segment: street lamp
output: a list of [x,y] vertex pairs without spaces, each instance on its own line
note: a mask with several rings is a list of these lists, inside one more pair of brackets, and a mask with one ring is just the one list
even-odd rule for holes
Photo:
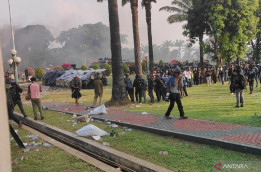
[[9,12],[10,19],[11,31],[12,37],[13,49],[11,51],[12,59],[9,59],[8,61],[8,65],[9,63],[10,67],[13,67],[14,71],[15,82],[18,82],[18,78],[17,69],[18,64],[21,62],[21,58],[16,56],[17,52],[16,53],[15,47],[14,34],[12,22],[12,15],[11,11],[10,0],[8,0]]
[[11,51],[12,58],[8,60],[8,62],[9,66],[13,68],[14,70],[14,74],[15,82],[18,82],[17,67],[21,61],[21,58],[17,56],[16,55],[16,51],[17,50],[13,49]]

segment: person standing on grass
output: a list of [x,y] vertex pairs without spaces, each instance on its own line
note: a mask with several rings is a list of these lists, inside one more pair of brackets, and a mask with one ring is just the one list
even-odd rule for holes
[[206,78],[208,87],[209,86],[211,86],[211,77],[212,73],[210,69],[208,68],[207,72],[206,73]]
[[31,83],[28,87],[28,93],[30,94],[31,98],[32,105],[33,109],[34,116],[34,120],[35,120],[39,119],[37,117],[36,109],[38,106],[38,108],[40,115],[42,121],[44,118],[42,111],[41,101],[40,96],[40,92],[42,92],[41,86],[40,85],[36,83],[36,79],[37,78],[33,77],[31,79],[32,85]]
[[21,99],[20,92],[21,94],[23,90],[21,89],[17,83],[13,81],[12,83],[11,81],[11,87],[9,89],[13,102],[14,106],[14,108],[17,104],[19,108],[25,119],[27,117],[26,113],[25,113]]
[[233,73],[234,75],[231,81],[232,82],[233,90],[235,91],[236,97],[236,108],[240,108],[239,107],[239,103],[241,104],[240,106],[243,107],[244,107],[244,102],[243,91],[246,87],[245,82],[246,84],[244,76],[241,74],[241,70],[239,66],[238,66]]
[[153,89],[154,91],[154,76],[153,75],[149,75],[148,80],[148,93],[150,98],[150,102],[152,103],[156,102],[154,100]]
[[180,74],[180,69],[176,68],[175,69],[173,75],[171,76],[169,81],[167,85],[167,89],[170,93],[169,97],[170,103],[170,104],[166,113],[165,114],[165,118],[167,119],[171,119],[170,114],[174,106],[175,101],[177,104],[180,115],[180,119],[186,119],[189,117],[185,116],[184,115],[183,107],[182,105],[180,93],[183,86],[183,82],[182,77]]
[[142,95],[142,82],[141,84],[142,80],[139,78],[141,77],[137,74],[135,78],[133,84],[134,89],[135,87],[135,94],[136,102],[137,102],[141,103]]
[[78,102],[81,96],[80,89],[80,84],[79,77],[77,76],[75,76],[72,82],[71,88],[72,90],[72,98],[76,99],[75,100],[75,104],[77,105],[80,103]]
[[126,73],[126,76],[124,80],[126,87],[127,93],[128,93],[131,100],[131,102],[135,103],[134,102],[134,91],[132,81],[130,77],[129,78],[129,73]]
[[101,106],[102,101],[101,101],[103,94],[103,84],[101,80],[101,76],[99,75],[98,75],[96,80],[94,82],[94,90],[95,94],[92,108],[96,106],[97,99],[99,96],[99,106]]
[[254,81],[255,77],[256,73],[255,75],[255,70],[251,65],[247,73],[249,85],[250,93],[248,94],[252,94],[253,93]]

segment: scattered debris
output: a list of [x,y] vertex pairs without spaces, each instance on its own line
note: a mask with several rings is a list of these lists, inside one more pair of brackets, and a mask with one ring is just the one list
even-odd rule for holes
[[92,136],[93,139],[98,141],[103,139],[99,136]]
[[86,136],[84,137],[91,136],[104,136],[109,134],[106,131],[102,130],[94,125],[92,124],[90,124],[76,131],[76,135],[77,134],[80,136]]
[[109,127],[111,128],[115,128],[119,126],[115,124],[114,124],[110,124]]
[[52,145],[48,143],[43,143],[43,146],[46,147],[51,147]]
[[161,152],[157,152],[162,155],[167,155],[169,153],[166,151],[159,151]]
[[87,120],[89,116],[88,114],[86,115],[85,115],[77,117],[77,121],[83,122],[87,121]]
[[27,148],[22,151],[25,153],[30,151],[30,148]]
[[131,132],[133,130],[130,128],[125,128],[124,131],[127,132]]
[[36,152],[39,152],[39,149],[35,149]]
[[100,106],[99,106],[94,109],[90,111],[90,115],[96,115],[103,114],[107,114],[106,108],[104,104]]
[[258,94],[254,94],[253,96],[260,96]]
[[142,107],[140,105],[136,105],[136,107]]
[[145,112],[142,112],[143,113],[140,113],[144,115],[149,113]]
[[103,145],[105,146],[109,146],[111,145],[107,142],[103,142]]

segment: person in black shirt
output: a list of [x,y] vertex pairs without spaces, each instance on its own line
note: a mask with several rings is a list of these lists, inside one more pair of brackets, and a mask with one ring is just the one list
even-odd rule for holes
[[73,81],[71,86],[72,92],[72,98],[75,98],[75,104],[77,105],[80,103],[78,102],[80,97],[81,97],[80,88],[80,83],[78,75],[77,77],[76,75]]
[[154,87],[154,76],[153,75],[149,75],[148,80],[148,93],[150,97],[150,102],[153,103],[155,102],[154,99],[153,91]]
[[27,116],[24,110],[23,105],[21,99],[20,92],[21,94],[23,90],[22,90],[16,82],[11,82],[11,87],[9,89],[10,94],[12,98],[14,107],[15,107],[17,104],[19,108],[24,117],[26,118]]

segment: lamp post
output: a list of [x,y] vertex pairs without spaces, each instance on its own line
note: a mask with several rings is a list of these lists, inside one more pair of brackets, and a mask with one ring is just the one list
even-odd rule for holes
[[18,82],[18,80],[17,67],[21,61],[21,58],[17,56],[16,55],[16,50],[14,49],[11,50],[12,58],[8,60],[8,62],[9,66],[13,68],[14,70],[14,76],[15,82]]
[[11,11],[10,0],[8,0],[9,10],[10,21],[11,31],[12,38],[13,48],[11,51],[12,59],[9,59],[8,61],[8,65],[9,63],[10,67],[13,67],[14,71],[14,76],[15,82],[18,82],[18,78],[17,69],[18,64],[21,62],[21,58],[16,56],[17,52],[16,53],[15,47],[14,34],[12,22],[12,15]]

